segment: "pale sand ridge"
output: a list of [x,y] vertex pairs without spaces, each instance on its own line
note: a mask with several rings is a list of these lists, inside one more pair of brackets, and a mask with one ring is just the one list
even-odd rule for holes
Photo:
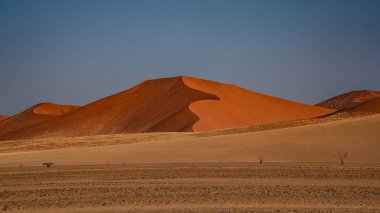
[[364,117],[321,124],[274,130],[241,134],[194,138],[187,138],[164,141],[166,140],[119,145],[61,149],[41,151],[4,154],[0,154],[0,166],[17,166],[21,163],[25,165],[39,165],[46,161],[52,161],[59,165],[104,164],[108,162],[119,164],[124,161],[132,163],[180,163],[203,162],[257,162],[257,155],[264,155],[267,162],[315,162],[338,163],[335,153],[347,151],[351,154],[347,161],[351,163],[380,163],[380,156],[378,152],[380,148],[380,115],[373,115]]

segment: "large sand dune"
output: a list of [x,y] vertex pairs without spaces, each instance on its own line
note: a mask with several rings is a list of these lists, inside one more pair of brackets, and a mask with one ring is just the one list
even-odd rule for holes
[[29,126],[34,125],[40,122],[59,116],[72,111],[78,108],[78,106],[61,105],[50,103],[42,103],[34,106],[14,116],[7,118],[0,122],[0,136],[13,131]]
[[74,111],[40,123],[11,132],[0,137],[1,140],[46,137],[79,136],[122,133],[157,132],[203,131],[282,121],[312,118],[334,112],[332,110],[321,107],[302,104],[289,101],[257,93],[232,85],[188,77],[179,76],[179,77],[159,79],[146,81],[128,90],[99,100]]
[[375,98],[380,97],[380,92],[378,91],[364,90],[362,90],[358,91],[354,91],[342,94],[331,98],[316,105],[329,108],[337,110],[342,110],[349,109],[358,105],[365,102]]
[[[59,149],[41,151],[6,153],[0,154],[0,166],[40,165],[44,162],[51,161],[59,165],[107,164],[108,162],[119,165],[123,162],[136,163],[183,163],[206,162],[256,162],[259,155],[263,155],[266,162],[310,162],[339,163],[338,159],[335,155],[340,152],[350,152],[347,163],[380,163],[380,157],[379,153],[380,147],[380,114],[358,118],[336,121],[328,123],[297,127],[250,133],[209,137],[190,138],[178,136],[177,138],[169,140],[161,140],[129,144],[91,147]],[[147,133],[152,137],[157,133]]]

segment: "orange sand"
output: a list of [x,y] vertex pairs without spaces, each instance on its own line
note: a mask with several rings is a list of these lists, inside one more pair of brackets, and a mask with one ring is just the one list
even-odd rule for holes
[[5,120],[7,117],[8,119],[8,116],[2,115],[0,115],[0,121]]
[[207,131],[216,129],[236,127],[254,124],[261,124],[271,122],[311,118],[331,113],[335,110],[297,103],[257,93],[235,86],[196,78],[179,76],[180,77],[166,78],[146,81],[126,91],[104,98],[73,111],[51,119],[0,136],[0,140],[9,139],[17,139],[43,137],[53,137],[94,135],[122,133],[153,132]]
[[34,125],[38,123],[58,116],[69,112],[74,110],[78,108],[77,106],[60,105],[49,103],[42,103],[34,106],[18,114],[0,122],[0,136],[13,131],[29,126]]
[[249,125],[269,123],[273,122],[303,119],[313,118],[333,112],[333,110],[327,110],[321,107],[307,105],[273,97],[266,95],[250,91],[237,86],[199,79],[187,77],[183,77],[185,84],[192,88],[203,91],[216,95],[221,99],[217,101],[213,100],[204,100],[192,103],[190,106],[190,110],[199,116],[200,120],[192,126],[194,131],[207,131],[211,130],[236,127]]

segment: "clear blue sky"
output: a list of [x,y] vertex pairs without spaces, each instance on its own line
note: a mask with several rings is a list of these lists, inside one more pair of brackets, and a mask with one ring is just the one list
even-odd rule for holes
[[183,75],[187,75],[235,84],[255,91],[304,103],[314,104],[334,95],[351,90],[365,89],[380,90],[380,1],[376,0],[287,0],[265,0],[261,1],[247,0],[138,0],[134,1],[92,0],[22,0],[0,0],[0,114],[12,115],[37,103],[42,102],[81,105],[126,89],[146,79]]

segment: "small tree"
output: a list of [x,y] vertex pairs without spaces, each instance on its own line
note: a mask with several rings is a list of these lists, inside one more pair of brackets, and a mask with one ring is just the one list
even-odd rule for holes
[[262,155],[260,155],[258,156],[259,164],[262,164],[264,160],[264,156]]
[[349,155],[350,154],[346,151],[344,152],[340,152],[335,155],[335,157],[336,157],[340,160],[340,164],[343,166],[346,159]]
[[47,167],[45,168],[50,168],[53,164],[53,162],[47,162],[43,163],[43,166]]

